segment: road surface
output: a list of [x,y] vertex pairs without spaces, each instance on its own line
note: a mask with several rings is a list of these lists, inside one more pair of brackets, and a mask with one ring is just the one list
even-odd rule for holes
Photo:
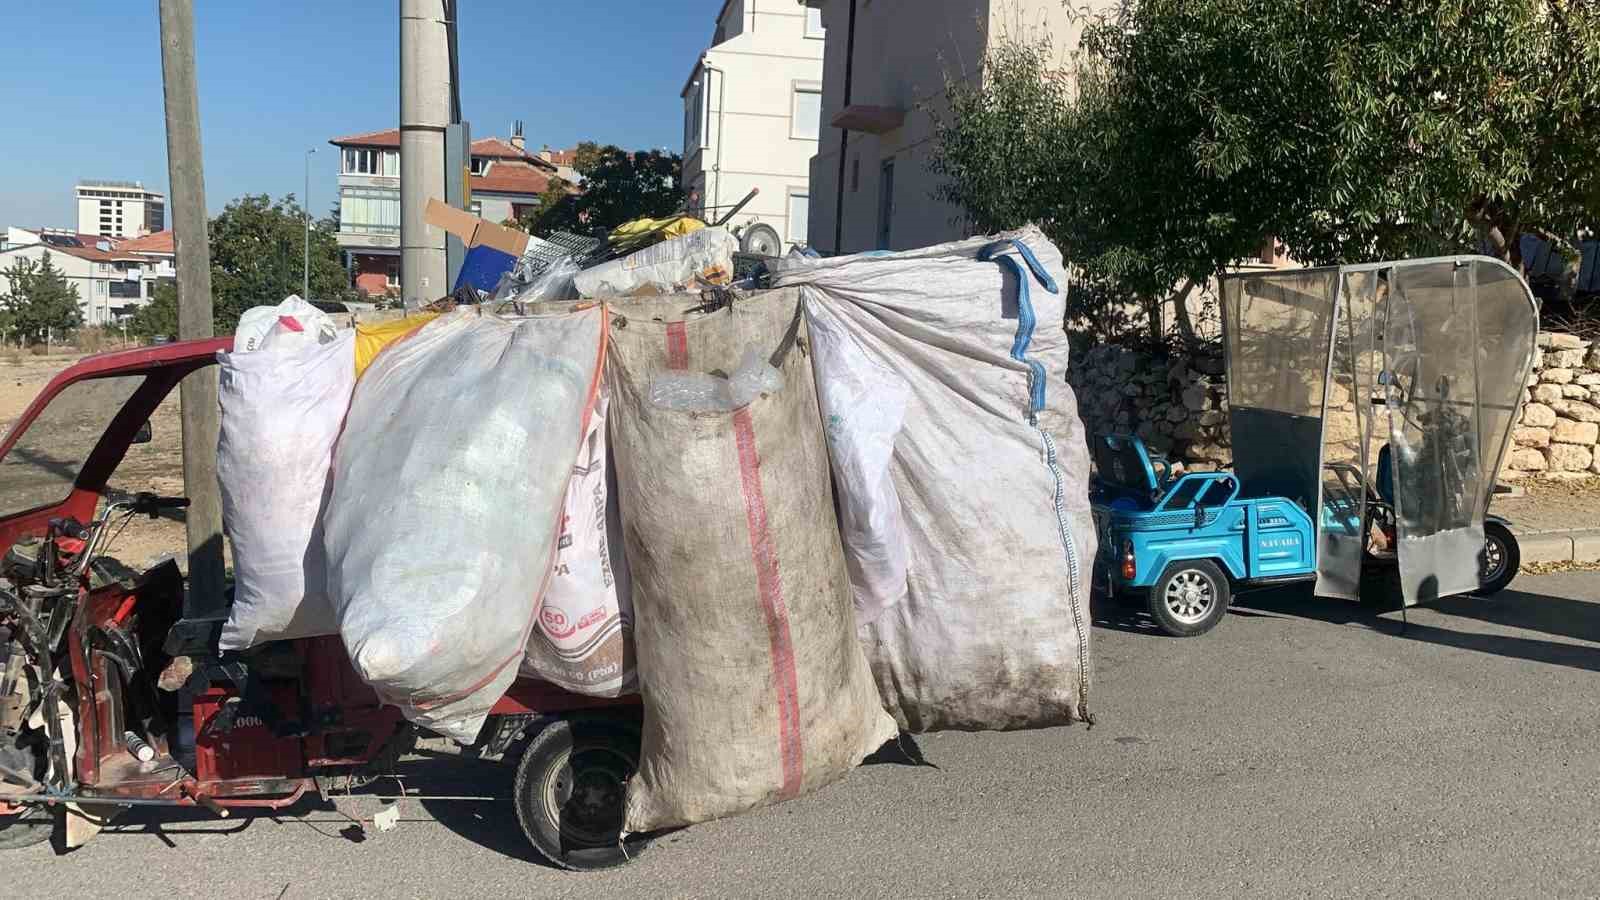
[[[241,823],[139,816],[63,858],[42,847],[0,857],[7,896],[289,898],[978,897],[1592,896],[1600,894],[1600,804],[1596,804],[1600,722],[1600,573],[1524,577],[1497,600],[1453,599],[1411,614],[1404,632],[1397,613],[1374,618],[1349,605],[1286,590],[1248,596],[1213,635],[1189,640],[1166,639],[1120,608],[1097,610],[1095,726],[1013,734],[939,734],[919,739],[932,768],[873,764],[818,795],[736,819],[692,828],[660,842],[630,867],[595,875],[560,873],[531,862],[509,804],[405,804],[397,831],[359,835],[335,810],[310,807]],[[477,792],[506,789],[508,779],[500,767],[451,760],[435,764],[426,789]]]

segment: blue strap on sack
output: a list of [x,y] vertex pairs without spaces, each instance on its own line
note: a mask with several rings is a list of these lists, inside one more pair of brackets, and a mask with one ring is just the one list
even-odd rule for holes
[[[1012,358],[1027,365],[1030,370],[1030,420],[1044,408],[1048,376],[1042,364],[1027,358],[1026,353],[1036,326],[1036,318],[1030,295],[1030,274],[1050,293],[1059,294],[1059,287],[1028,246],[1017,239],[1006,239],[988,245],[981,249],[977,257],[980,261],[995,262],[1012,271],[1018,277],[1018,326],[1011,353]],[[1013,247],[1021,257],[1023,262],[1008,252]]]

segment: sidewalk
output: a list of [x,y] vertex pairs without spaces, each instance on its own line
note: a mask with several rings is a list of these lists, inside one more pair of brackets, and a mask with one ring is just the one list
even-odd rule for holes
[[1572,562],[1585,563],[1600,562],[1600,479],[1550,482],[1528,479],[1517,482],[1520,496],[1495,498],[1489,511],[1508,519],[1519,540],[1523,564]]

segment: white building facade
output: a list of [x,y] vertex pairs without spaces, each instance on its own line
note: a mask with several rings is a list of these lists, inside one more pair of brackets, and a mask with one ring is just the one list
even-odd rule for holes
[[170,260],[162,261],[116,250],[105,239],[97,246],[66,246],[44,243],[0,251],[0,297],[11,291],[10,279],[5,273],[21,260],[27,260],[40,265],[47,255],[51,265],[62,273],[68,285],[76,289],[83,323],[89,326],[114,326],[148,303],[163,269],[167,278],[176,277]]
[[748,240],[767,227],[780,252],[790,246],[809,243],[808,224],[811,217],[810,159],[816,154],[822,122],[824,35],[822,11],[786,2],[727,0],[717,19],[712,44],[695,63],[681,93],[684,106],[683,182],[690,212],[710,222],[721,217],[753,189],[760,189],[756,198],[728,223]]
[[116,181],[87,181],[75,186],[77,206],[77,230],[81,233],[112,238],[134,238],[162,231],[165,227],[165,195],[144,188],[140,182]]
[[819,150],[810,162],[810,232],[813,246],[824,253],[909,249],[967,237],[970,229],[960,209],[936,198],[939,178],[929,167],[935,136],[934,110],[947,109],[947,83],[978,84],[990,42],[1010,37],[1032,40],[1048,35],[1062,57],[1077,43],[1085,16],[1109,13],[1121,7],[1120,0],[907,0],[798,0],[797,5],[820,14],[827,31]]

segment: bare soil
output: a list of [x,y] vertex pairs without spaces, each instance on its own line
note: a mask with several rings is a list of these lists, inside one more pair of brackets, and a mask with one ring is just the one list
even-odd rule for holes
[[[77,470],[126,390],[122,385],[108,385],[93,391],[81,391],[82,397],[61,396],[58,401],[77,400],[60,413],[55,406],[28,431],[18,449],[29,452],[26,461],[14,450],[0,467],[0,514],[7,514],[64,497]],[[131,447],[108,486],[107,495],[113,499],[144,491],[170,496],[184,495],[178,392],[174,391],[151,418],[152,442]],[[55,375],[86,355],[77,353],[37,356],[13,352],[0,356],[0,421],[6,431]],[[181,513],[168,518],[133,520],[117,538],[108,552],[130,566],[144,569],[169,553],[185,566],[185,526]]]

